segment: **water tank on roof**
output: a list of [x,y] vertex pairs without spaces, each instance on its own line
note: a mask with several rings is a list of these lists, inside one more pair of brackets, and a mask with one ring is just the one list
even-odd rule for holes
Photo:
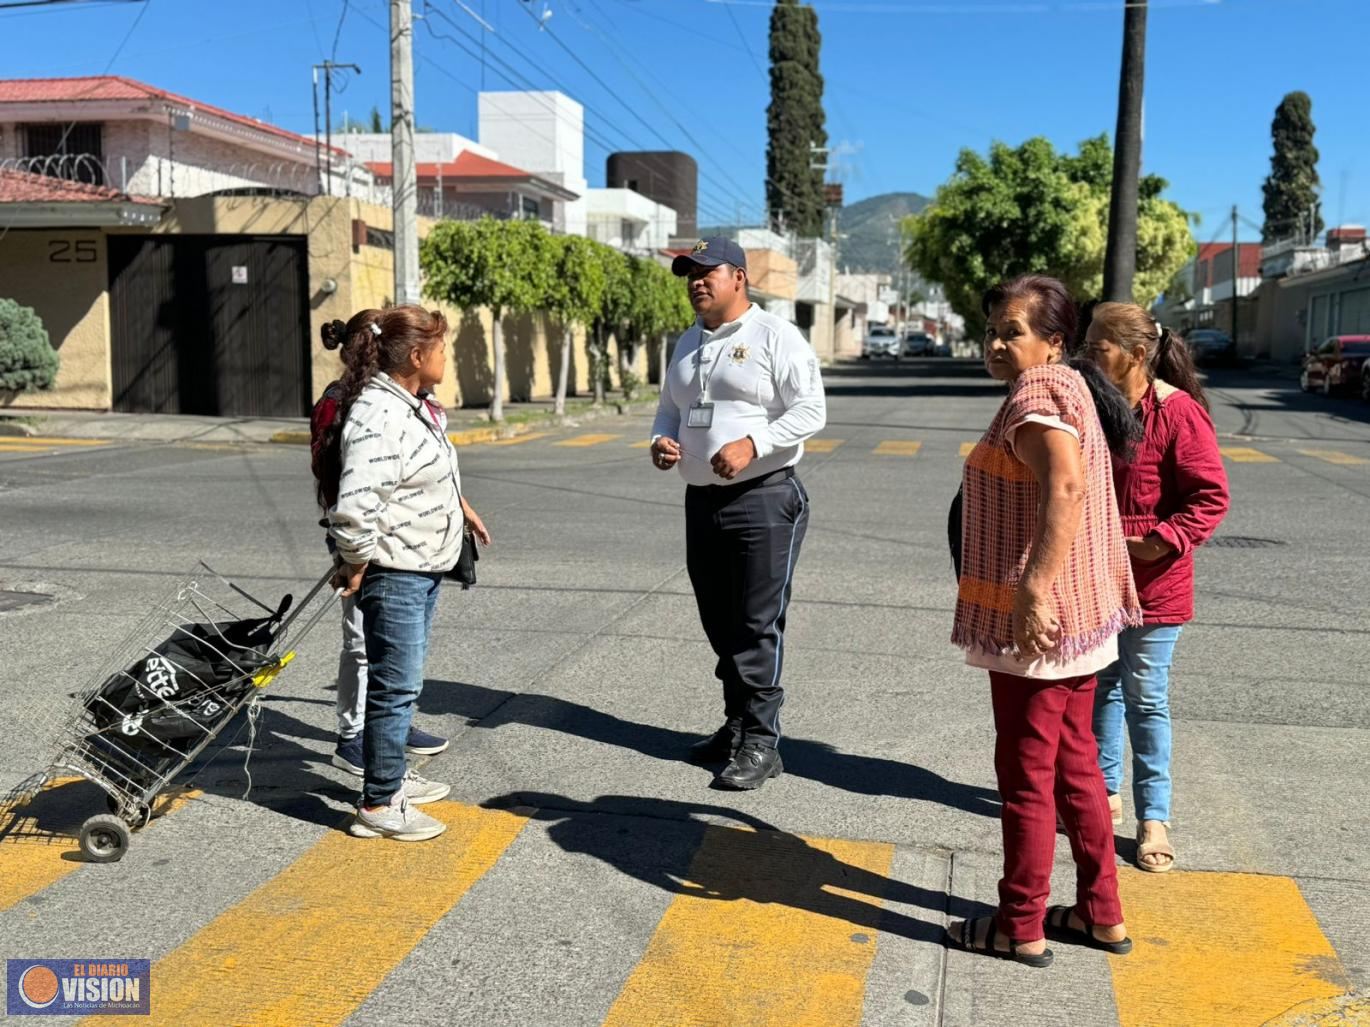
[[606,185],[610,188],[629,188],[677,212],[677,233],[680,237],[697,235],[697,189],[698,171],[696,161],[686,153],[674,151],[634,151],[611,153],[606,161]]

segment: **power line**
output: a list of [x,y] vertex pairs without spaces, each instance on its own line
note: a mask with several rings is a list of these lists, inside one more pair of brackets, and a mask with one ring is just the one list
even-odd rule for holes
[[769,79],[742,31],[731,6],[725,6],[725,10],[754,67],[763,79]]
[[349,7],[349,0],[342,0],[342,5],[336,28],[329,60],[331,62],[335,62],[337,58],[337,53],[342,30],[346,19]]
[[[535,94],[543,92],[534,83],[497,54],[489,53],[489,57],[500,66],[494,69],[505,81],[517,88],[523,88]],[[587,113],[603,121],[626,142],[627,148],[640,150],[647,149],[591,106],[581,104]],[[608,153],[625,148],[622,144],[615,144],[587,125],[585,131],[585,137]],[[449,24],[467,40],[472,43],[476,42],[468,33],[441,10],[426,4],[426,12],[437,16]],[[435,30],[429,25],[430,34],[451,43],[469,55],[474,57],[476,53],[460,40]],[[537,65],[533,59],[507,40],[501,39],[501,43],[531,65]],[[723,208],[715,208],[707,212],[710,217],[728,221],[728,213],[718,213]],[[538,100],[549,113],[556,114],[556,108],[546,100]],[[552,77],[553,84],[570,96],[571,91]],[[539,134],[544,140],[551,141],[548,137]]]
[[[665,145],[670,148],[673,144],[637,111],[625,101],[619,93],[611,87],[577,54],[527,8],[523,8],[528,16],[564,51],[607,93],[613,97],[616,101]],[[745,194],[745,190],[733,182],[733,187]]]

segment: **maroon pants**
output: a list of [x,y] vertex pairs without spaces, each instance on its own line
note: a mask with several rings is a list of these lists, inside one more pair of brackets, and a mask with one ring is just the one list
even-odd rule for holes
[[1092,728],[1095,676],[1053,680],[1033,679],[991,671],[990,678],[996,737],[995,765],[1002,802],[1004,875],[999,885],[998,926],[1018,943],[1041,939],[1055,849],[1057,812],[1066,828],[1077,869],[1076,911],[1087,924],[1114,925],[1124,921],[1118,894],[1113,833],[1104,780],[1097,761],[1097,747]]

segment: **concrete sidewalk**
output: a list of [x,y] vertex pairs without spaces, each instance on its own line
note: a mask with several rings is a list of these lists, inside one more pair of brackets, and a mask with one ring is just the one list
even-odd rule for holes
[[[309,418],[246,418],[32,409],[0,411],[0,436],[29,436],[171,443],[309,444]],[[564,416],[554,414],[552,400],[504,404],[504,421],[490,422],[486,408],[449,408],[449,435],[455,445],[470,445],[523,434],[541,427],[582,422],[654,411],[657,400],[654,390],[629,403],[614,395],[598,408],[588,399],[568,399]]]

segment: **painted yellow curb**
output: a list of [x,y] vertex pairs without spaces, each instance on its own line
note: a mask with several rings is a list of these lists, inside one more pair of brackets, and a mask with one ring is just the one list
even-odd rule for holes
[[[448,437],[454,446],[467,446],[481,444],[523,435],[531,431],[531,425],[525,424],[483,427],[448,433]],[[270,438],[271,443],[308,445],[311,441],[311,434],[306,431],[281,431],[273,434]]]

